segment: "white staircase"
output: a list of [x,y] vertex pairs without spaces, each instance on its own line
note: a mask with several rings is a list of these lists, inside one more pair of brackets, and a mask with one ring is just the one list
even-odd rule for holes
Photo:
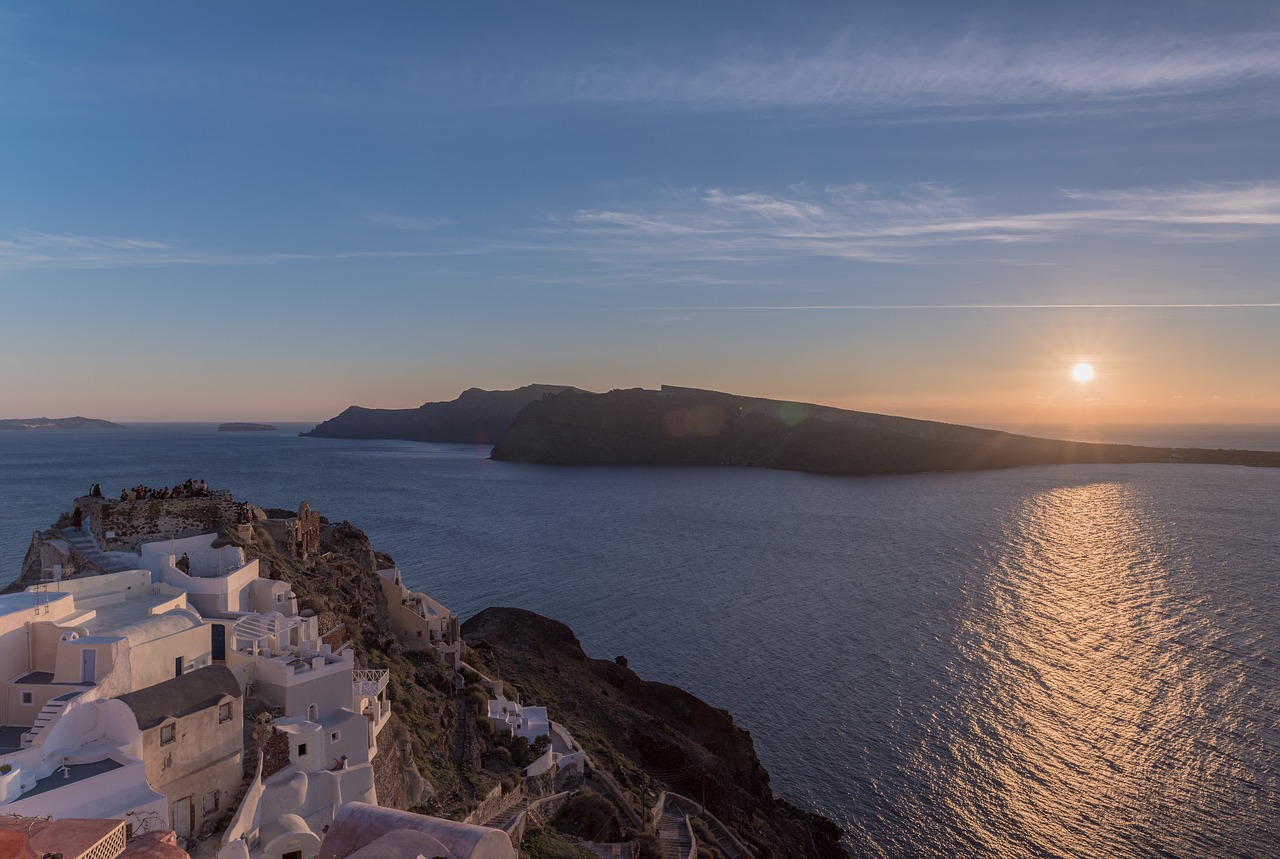
[[31,729],[23,734],[21,738],[21,748],[26,749],[32,747],[42,740],[44,734],[50,726],[57,722],[66,708],[80,692],[68,692],[50,699],[40,711]]

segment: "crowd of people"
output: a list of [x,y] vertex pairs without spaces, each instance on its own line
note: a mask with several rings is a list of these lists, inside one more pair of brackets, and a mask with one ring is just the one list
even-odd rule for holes
[[189,479],[173,486],[156,489],[143,485],[122,489],[120,496],[120,501],[177,499],[210,497],[212,493],[204,480]]

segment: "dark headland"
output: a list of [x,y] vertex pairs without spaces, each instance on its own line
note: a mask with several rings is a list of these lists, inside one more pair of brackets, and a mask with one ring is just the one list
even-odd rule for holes
[[218,428],[218,432],[251,432],[278,431],[278,427],[267,424],[240,422],[229,422],[220,424]]
[[598,394],[570,392],[549,396],[527,406],[492,450],[493,459],[546,464],[716,465],[761,467],[834,475],[859,475],[990,469],[1032,465],[1094,463],[1198,463],[1280,467],[1280,452],[1160,448],[1043,439],[978,428],[664,385],[660,391],[634,389]]
[[466,390],[455,400],[444,402],[430,402],[414,409],[373,409],[351,406],[335,417],[300,435],[310,437],[358,439],[394,439],[416,441],[492,444],[507,430],[523,408],[547,395],[578,390],[562,385],[533,384],[509,391],[490,391],[474,388]]
[[1280,452],[1187,448],[1163,448],[1055,440],[953,424],[672,386],[660,390],[628,389],[599,394],[565,386],[532,385],[511,391],[467,390],[454,401],[426,404],[416,409],[387,410],[352,407],[301,436],[493,444],[492,458],[505,461],[563,465],[613,464],[638,465],[749,466],[835,475],[863,475],[994,469],[1033,465],[1100,463],[1193,463],[1280,467]]
[[75,417],[58,418],[0,419],[0,430],[33,430],[56,429],[125,429],[122,425],[106,420],[74,416]]

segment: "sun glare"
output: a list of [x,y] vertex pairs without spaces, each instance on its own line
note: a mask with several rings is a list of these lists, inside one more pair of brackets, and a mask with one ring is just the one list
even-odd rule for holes
[[1095,372],[1093,366],[1087,363],[1078,363],[1072,369],[1071,374],[1073,379],[1078,382],[1083,383],[1088,382],[1094,378]]

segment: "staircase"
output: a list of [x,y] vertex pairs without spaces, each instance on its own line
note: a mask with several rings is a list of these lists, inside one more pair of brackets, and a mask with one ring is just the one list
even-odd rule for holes
[[83,556],[107,573],[123,572],[133,568],[109,557],[100,549],[92,535],[80,529],[66,528],[61,530],[62,537]]
[[21,749],[31,748],[45,731],[60,718],[62,713],[72,700],[81,693],[76,691],[62,694],[53,698],[48,701],[37,716],[31,729],[23,734],[21,740]]
[[658,823],[659,837],[662,847],[663,859],[687,859],[693,848],[689,832],[684,814],[667,806],[663,811]]
[[521,814],[525,812],[532,800],[527,796],[482,824],[487,827],[499,829],[505,832],[509,832],[510,828]]

